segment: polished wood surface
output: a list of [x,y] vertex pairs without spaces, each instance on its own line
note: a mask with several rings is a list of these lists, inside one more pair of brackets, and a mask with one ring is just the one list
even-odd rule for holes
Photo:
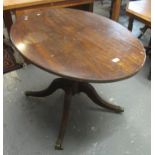
[[12,20],[11,13],[12,10],[12,13],[15,13],[16,18],[17,17],[24,14],[26,10],[27,11],[33,11],[33,9],[46,8],[58,8],[69,7],[84,10],[93,12],[93,4],[94,0],[4,0],[3,7],[3,12],[4,22],[8,32],[10,32],[10,28],[13,22]]
[[136,38],[125,28],[119,24],[101,16],[92,13],[71,9],[53,9],[47,10],[43,9],[21,17],[17,19],[16,23],[12,26],[11,31],[11,39],[13,43],[20,53],[34,64],[43,69],[49,72],[54,73],[63,77],[75,80],[91,82],[110,82],[119,80],[124,79],[130,77],[139,71],[143,65],[145,60],[145,54],[143,46],[140,41]]
[[8,33],[10,33],[10,30],[13,23],[11,13],[11,12],[7,10],[3,12],[3,18],[4,24],[6,28]]
[[[41,5],[44,6],[50,5],[52,7],[56,6],[56,2],[57,4],[60,3],[66,3],[66,1],[71,4],[72,3],[77,0],[4,0],[3,6],[3,10],[14,10],[19,11],[19,9],[29,8],[41,6]],[[121,0],[113,0],[112,17],[113,20],[118,21],[120,13]],[[80,3],[92,3],[95,1],[93,0],[81,0]],[[66,6],[66,4],[62,4],[64,5],[65,8]],[[59,6],[58,4],[57,6]],[[68,8],[68,5],[67,6]]]
[[137,1],[133,1],[132,3],[132,1],[128,3],[126,10],[127,14],[128,15],[137,19],[141,21],[145,24],[149,26],[151,26],[151,0],[141,0]]
[[54,1],[56,2],[52,1],[54,2],[49,4],[44,4],[32,6],[25,7],[19,8],[15,10],[16,17],[23,15],[27,13],[35,11],[37,9],[41,9],[56,8],[63,8],[67,7],[79,9],[87,11],[93,12],[93,4],[94,0],[74,0],[72,1],[68,0],[65,0],[61,1]]
[[111,19],[115,20],[113,21],[118,21],[119,20],[121,5],[121,0],[111,0],[113,1],[112,14]]
[[78,2],[80,4],[92,3],[95,0],[4,0],[3,9],[5,10],[9,10],[21,8],[30,7],[34,6],[47,4],[53,6],[51,5],[56,6],[54,5],[62,3],[67,2],[69,5],[69,3],[72,4],[70,3],[75,4],[73,3]]

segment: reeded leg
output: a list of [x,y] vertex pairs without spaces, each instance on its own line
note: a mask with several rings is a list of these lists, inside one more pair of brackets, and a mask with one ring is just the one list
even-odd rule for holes
[[71,103],[72,91],[73,90],[69,89],[65,91],[64,101],[64,105],[62,118],[60,127],[59,132],[59,134],[56,142],[55,149],[58,150],[63,150],[63,149],[62,145],[65,132],[65,130],[67,125],[69,113],[70,103]]
[[32,92],[34,91],[29,91],[25,92],[26,97],[27,96],[40,97],[44,97],[50,95],[56,91],[56,90],[62,88],[60,89],[65,89],[65,84],[66,86],[68,81],[64,79],[60,78],[57,79],[55,79],[48,88],[45,89],[40,91]]
[[96,91],[90,84],[86,83],[81,83],[79,87],[79,92],[83,92],[87,94],[87,95],[93,102],[102,107],[106,108],[115,112],[119,112],[118,113],[125,111],[124,110],[122,107],[108,103],[101,98],[97,93]]

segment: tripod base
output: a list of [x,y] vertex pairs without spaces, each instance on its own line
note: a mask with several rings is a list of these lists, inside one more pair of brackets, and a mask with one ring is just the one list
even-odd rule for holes
[[94,103],[104,108],[106,108],[113,111],[117,113],[120,113],[124,111],[124,110],[122,107],[108,103],[102,99],[101,98],[97,93],[95,89],[88,83],[84,82],[80,82],[66,79],[62,78],[57,78],[59,79],[55,79],[47,89],[41,91],[35,92],[26,92],[25,94],[26,96],[43,97],[50,95],[56,91],[58,89],[63,89],[65,93],[64,98],[64,105],[62,117],[59,133],[56,143],[55,148],[57,150],[63,150],[63,149],[62,145],[66,127],[67,127],[69,112],[71,101],[72,96],[78,93],[84,92]]

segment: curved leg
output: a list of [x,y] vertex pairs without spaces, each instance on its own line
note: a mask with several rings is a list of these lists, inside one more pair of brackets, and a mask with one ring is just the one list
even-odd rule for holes
[[50,95],[56,91],[56,90],[62,88],[60,89],[64,89],[67,87],[64,87],[68,84],[68,80],[66,80],[62,78],[57,78],[59,79],[55,79],[48,88],[45,89],[40,91],[32,92],[34,91],[29,91],[25,92],[25,95],[28,96],[40,97],[44,97]]
[[115,112],[123,112],[124,110],[122,107],[108,103],[101,98],[97,93],[96,91],[90,84],[86,83],[81,83],[79,86],[79,92],[83,92],[87,94],[88,97],[98,105],[105,108],[109,109]]
[[65,91],[64,101],[64,105],[62,118],[60,128],[58,137],[55,145],[55,149],[58,150],[63,150],[63,149],[62,145],[65,132],[66,127],[67,125],[69,113],[70,103],[71,103],[72,91],[73,90],[69,89]]

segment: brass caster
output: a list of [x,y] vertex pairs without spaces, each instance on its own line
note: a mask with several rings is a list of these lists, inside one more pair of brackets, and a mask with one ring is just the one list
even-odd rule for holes
[[56,144],[55,146],[55,150],[63,150],[63,148],[61,144]]

